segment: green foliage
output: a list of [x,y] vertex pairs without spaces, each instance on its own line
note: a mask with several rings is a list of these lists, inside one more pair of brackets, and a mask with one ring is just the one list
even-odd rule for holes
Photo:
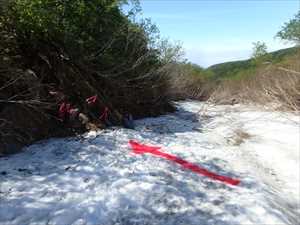
[[277,63],[284,61],[284,59],[294,55],[297,54],[297,53],[299,49],[294,47],[295,48],[291,48],[283,49],[273,52],[271,52],[258,58],[258,62],[252,59],[237,61],[218,64],[212,66],[207,69],[211,71],[213,75],[214,79],[218,80],[227,79],[241,79],[255,73],[257,67],[262,66],[264,62]]
[[[134,116],[157,115],[172,108],[167,93],[167,82],[165,74],[169,72],[163,68],[166,64],[176,61],[180,54],[180,45],[166,44],[160,41],[158,29],[149,19],[137,19],[136,14],[140,9],[138,0],[35,0],[10,0],[8,9],[1,16],[1,28],[5,26],[5,33],[14,38],[14,47],[17,51],[19,63],[25,70],[30,69],[36,76],[44,89],[35,90],[31,92],[48,100],[49,88],[56,90],[63,90],[73,102],[81,106],[85,104],[85,97],[96,94],[101,97],[102,104],[115,109],[114,115],[120,115],[116,112],[131,112]],[[20,88],[16,88],[12,91],[28,93],[28,87],[24,85]],[[18,93],[13,93],[8,99]],[[22,95],[27,97],[32,95]]]
[[270,54],[272,63],[281,63],[279,62],[286,60],[284,59],[288,59],[291,56],[293,56],[299,53],[300,48],[296,47],[292,47],[290,48],[282,49],[275,51],[271,53],[268,54]]
[[282,28],[282,30],[278,32],[276,36],[284,40],[290,41],[296,43],[298,46],[300,43],[300,10],[295,16],[295,17],[288,22],[286,22]]
[[211,78],[212,74],[212,72],[208,70],[206,70],[200,66],[196,64],[188,62],[182,64],[183,69],[187,75],[200,80],[201,79],[203,81],[207,79]]
[[252,58],[256,60],[261,58],[267,54],[267,46],[264,42],[256,41],[258,42],[253,42],[253,49]]
[[267,45],[263,42],[257,41],[259,42],[254,42],[253,45],[252,62],[253,65],[254,63],[254,66],[258,66],[263,63],[267,63],[271,60],[271,56],[267,51]]
[[174,42],[174,43],[167,39],[163,39],[157,44],[157,48],[159,51],[160,56],[161,60],[164,64],[180,62],[184,61],[183,57],[185,53],[180,42]]
[[[19,41],[23,42],[22,45],[30,46],[34,49],[40,49],[40,43],[54,43],[64,48],[69,57],[82,63],[93,63],[97,70],[108,70],[118,74],[122,71],[129,71],[129,68],[141,68],[141,59],[143,59],[143,66],[147,69],[151,66],[165,64],[179,60],[183,54],[180,43],[172,43],[167,40],[160,40],[159,32],[156,26],[152,23],[150,19],[142,19],[138,22],[135,22],[135,14],[140,11],[139,0],[128,1],[122,0],[67,0],[63,1],[59,0],[14,0],[12,3],[9,17],[12,19],[12,23],[18,37]],[[132,8],[128,10],[126,16],[122,9],[123,5],[129,3]],[[114,70],[118,64],[118,71]],[[138,59],[139,64],[135,64]]]
[[[241,73],[239,72],[242,71],[249,70],[255,66],[251,62],[251,60],[242,60],[244,61],[239,61],[223,63],[211,66],[211,67],[207,68],[213,73],[214,79],[218,80],[223,79],[228,79],[236,76]],[[240,75],[238,75],[238,76],[242,76]]]
[[116,36],[115,33],[125,26],[130,24],[126,17],[121,14],[120,5],[125,1],[113,0],[109,1],[103,0],[68,0],[64,1],[58,0],[15,0],[12,4],[12,8],[10,17],[13,19],[13,24],[18,36],[31,43],[39,41],[54,41],[62,43],[71,54],[77,55],[94,52],[110,40],[111,36]]

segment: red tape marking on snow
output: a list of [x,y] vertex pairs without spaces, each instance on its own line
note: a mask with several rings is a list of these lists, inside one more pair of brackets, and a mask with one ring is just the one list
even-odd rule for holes
[[189,162],[178,157],[177,156],[166,153],[159,151],[160,147],[157,147],[144,145],[130,139],[129,143],[135,154],[139,154],[150,153],[154,155],[174,162],[181,165],[184,168],[191,170],[196,173],[203,175],[212,179],[220,181],[229,184],[234,185],[238,185],[240,182],[240,180],[231,178],[229,177],[219,175],[215,173],[209,171],[195,164]]

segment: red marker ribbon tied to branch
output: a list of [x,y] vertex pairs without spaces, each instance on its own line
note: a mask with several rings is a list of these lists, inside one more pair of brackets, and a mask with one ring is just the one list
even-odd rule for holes
[[107,121],[108,119],[108,114],[109,110],[108,107],[105,107],[103,113],[100,115],[99,120],[102,120]]
[[160,147],[149,146],[142,144],[139,143],[133,140],[130,140],[129,143],[132,149],[135,154],[140,154],[149,153],[154,155],[174,162],[182,166],[183,168],[188,169],[196,173],[210,178],[216,180],[220,181],[227,184],[234,185],[238,185],[240,182],[240,180],[231,178],[226,176],[219,175],[215,173],[208,171],[208,170],[197,165],[182,159],[174,155],[173,155],[159,151]]
[[71,109],[71,105],[69,103],[63,102],[59,107],[58,115],[61,120],[64,121],[69,113]]
[[86,99],[86,102],[90,105],[95,104],[98,98],[97,95],[93,95],[95,96],[92,96]]

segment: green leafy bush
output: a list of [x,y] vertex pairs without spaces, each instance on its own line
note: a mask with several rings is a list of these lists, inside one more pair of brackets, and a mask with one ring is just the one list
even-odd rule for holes
[[300,11],[298,11],[298,12],[293,19],[292,19],[288,22],[286,22],[282,28],[282,30],[278,32],[276,36],[283,40],[285,40],[293,42],[297,44],[298,45],[300,45]]

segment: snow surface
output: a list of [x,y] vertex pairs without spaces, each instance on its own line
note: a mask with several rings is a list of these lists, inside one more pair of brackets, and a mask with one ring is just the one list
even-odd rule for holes
[[[53,225],[110,225],[114,224],[127,225],[164,225],[247,224],[299,224],[300,204],[299,181],[300,177],[299,164],[300,135],[299,116],[285,113],[270,112],[266,110],[238,105],[232,106],[214,106],[192,101],[178,103],[178,112],[168,115],[136,121],[137,129],[114,128],[96,133],[92,132],[80,137],[47,140],[28,147],[22,153],[0,159],[0,225],[9,225],[46,224]],[[230,186],[183,169],[175,163],[149,155],[138,155],[132,154],[128,144],[130,138],[146,144],[161,146],[163,151],[174,154],[217,173],[243,180],[239,186]]]

